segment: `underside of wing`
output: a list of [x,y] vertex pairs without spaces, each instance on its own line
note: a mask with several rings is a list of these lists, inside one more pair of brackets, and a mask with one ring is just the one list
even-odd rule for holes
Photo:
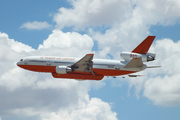
[[92,62],[94,54],[86,54],[84,57],[70,67],[75,71],[82,72],[89,72],[93,74],[94,75],[95,75],[91,68],[92,68],[93,64],[93,60]]

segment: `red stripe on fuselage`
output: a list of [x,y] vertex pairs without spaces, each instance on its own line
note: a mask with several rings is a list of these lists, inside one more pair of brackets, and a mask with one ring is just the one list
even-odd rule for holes
[[[137,71],[132,71],[118,70],[106,69],[102,69],[92,68],[92,69],[95,73],[95,74],[99,75],[108,76],[115,76],[124,75],[134,73]],[[17,65],[20,67],[27,70],[38,72],[45,72],[54,73],[56,72],[55,68],[56,70],[56,66],[48,66],[32,65]],[[88,74],[92,74],[90,73],[78,72],[74,71],[72,73]]]
[[48,72],[52,73],[53,72],[57,72],[55,70],[56,66],[48,66],[34,65],[17,65],[20,67],[27,70],[38,72]]

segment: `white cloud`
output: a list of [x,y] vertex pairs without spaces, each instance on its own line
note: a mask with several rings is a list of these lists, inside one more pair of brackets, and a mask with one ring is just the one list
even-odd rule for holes
[[[138,0],[133,0],[132,3],[132,11],[126,11],[125,13],[130,15],[127,18],[122,21],[116,22],[115,25],[112,21],[111,25],[113,26],[109,29],[105,31],[105,33],[96,32],[92,32],[92,28],[91,30],[92,38],[98,41],[98,45],[99,49],[100,50],[105,54],[111,54],[115,59],[119,59],[119,55],[120,51],[130,51],[134,49],[140,42],[150,34],[149,29],[152,25],[171,25],[175,23],[180,18],[180,14],[179,11],[176,15],[176,12],[180,6],[180,5],[179,1],[175,1],[175,0],[171,1],[165,0],[167,1],[161,0],[150,0],[146,1]],[[110,52],[106,50],[107,47],[111,48]]]
[[[103,25],[108,26],[114,27],[119,25],[122,26],[124,22],[126,24],[130,27],[134,29],[134,27],[136,28],[144,26],[144,27],[148,27],[151,25],[161,24],[162,25],[171,25],[173,24],[179,19],[180,15],[179,9],[180,5],[180,2],[176,0],[149,0],[145,1],[139,0],[120,0],[122,1],[116,0],[110,0],[112,1],[106,0],[85,0],[87,1],[81,0],[71,0],[70,3],[72,4],[73,8],[68,9],[63,7],[59,9],[59,12],[54,15],[54,20],[57,24],[57,27],[61,29],[65,27],[72,27],[72,26],[76,29],[83,29],[87,27],[91,27],[91,26],[95,27]],[[126,26],[125,29],[124,33],[128,32],[130,31],[126,31]],[[132,24],[133,25],[128,25],[128,24]]]
[[41,115],[43,119],[44,120],[65,120],[63,119],[70,120],[101,120],[99,119],[108,120],[117,120],[116,115],[117,115],[116,113],[111,111],[111,108],[109,104],[104,102],[101,100],[97,98],[92,98],[91,100],[84,104],[80,106],[75,106],[79,109],[70,108],[72,109],[65,110],[67,109],[62,109],[57,112],[54,112],[46,114]]
[[145,96],[151,100],[152,100],[155,105],[168,106],[175,106],[180,105],[180,85],[179,78],[180,80],[180,75],[176,74],[175,75],[169,76],[168,75],[164,76],[159,76],[152,78],[148,79],[145,83],[145,85],[144,96]]
[[34,21],[32,22],[27,22],[23,24],[22,24],[20,28],[24,28],[28,29],[33,30],[33,29],[38,30],[46,29],[51,27],[51,25],[46,22],[42,22]]
[[72,26],[76,28],[74,29],[81,29],[85,28],[89,26],[97,26],[104,25],[111,26],[113,22],[121,21],[128,16],[128,15],[127,11],[131,11],[131,6],[130,1],[126,0],[120,0],[122,1],[116,0],[110,0],[112,1],[106,0],[85,0],[87,1],[81,0],[72,0],[71,3],[73,7],[72,9],[62,8],[60,8],[58,13],[54,15],[54,21],[57,22],[57,27],[61,29],[62,28],[68,26],[66,27],[70,27]]
[[[179,18],[180,16],[180,12],[178,10],[180,6],[180,2],[176,0],[170,0],[172,1],[166,0],[149,0],[145,1],[139,0],[133,0],[134,4],[136,5],[133,14],[134,17],[135,15],[137,19],[148,24],[157,25],[155,24],[167,25],[171,25],[175,23]],[[159,7],[160,6],[162,7]],[[176,12],[177,11],[179,12]]]
[[157,54],[157,56],[156,63],[162,66],[161,68],[155,69],[151,71],[150,70],[148,71],[150,74],[152,76],[145,81],[144,92],[144,96],[145,96],[151,100],[152,100],[154,104],[159,105],[170,106],[179,105],[180,103],[179,97],[180,95],[180,85],[179,81],[180,77],[179,75],[180,69],[179,70],[180,62],[179,63],[180,55],[180,41],[179,41],[175,43],[172,40],[168,39],[164,39],[156,42],[157,43],[153,46],[155,51]]
[[[125,0],[121,1],[115,0],[111,1],[107,0],[104,1],[100,0],[85,0],[87,1],[79,0],[69,0],[73,7],[69,9],[65,8],[60,8],[58,13],[54,15],[54,20],[57,24],[57,28],[73,27],[76,29],[82,29],[90,27],[104,26],[110,26],[110,28],[103,33],[94,32],[92,35],[93,39],[98,41],[98,47],[101,52],[99,53],[100,57],[105,57],[105,55],[110,54],[116,58],[114,59],[119,59],[119,51],[126,50],[131,50],[143,40],[146,36],[150,34],[149,30],[150,26],[155,25],[171,25],[175,23],[180,17],[180,12],[174,12],[179,10],[180,5],[179,1],[175,0],[170,1],[168,0],[150,0],[146,1],[138,0]],[[107,50],[107,48],[111,48],[111,50]],[[130,42],[135,44],[129,44]]]
[[[63,33],[61,30],[55,29],[49,37],[45,40],[44,40],[43,44],[39,45],[38,50],[39,52],[43,52],[43,54],[48,55],[65,56],[78,57],[82,57],[88,53],[92,53],[92,48],[94,44],[92,38],[87,35],[86,34],[82,35],[76,32],[71,32]],[[45,51],[47,52],[44,52]]]
[[[88,117],[89,119],[102,118],[111,118],[116,119],[116,113],[111,111],[111,106],[108,104],[97,98],[94,98],[90,100],[88,92],[91,88],[98,89],[104,85],[103,81],[95,83],[92,81],[79,82],[75,80],[60,79],[56,79],[51,76],[52,75],[47,73],[41,74],[24,70],[16,66],[16,63],[20,58],[31,55],[43,55],[48,53],[52,55],[59,55],[58,53],[62,47],[64,51],[59,54],[63,56],[67,55],[73,56],[74,52],[69,52],[74,50],[81,55],[85,52],[91,51],[93,44],[92,39],[86,35],[81,35],[75,32],[71,33],[64,33],[59,30],[54,30],[48,39],[44,41],[40,48],[36,50],[22,43],[9,39],[8,35],[4,33],[0,33],[0,47],[1,51],[6,50],[6,53],[1,53],[0,58],[1,62],[0,67],[0,96],[2,97],[0,100],[0,113],[4,115],[6,114],[19,115],[30,116],[40,116],[41,114],[42,119],[49,119],[44,116],[49,116],[50,118],[54,118],[53,114],[59,118],[59,114],[65,114],[60,110],[65,108],[65,111],[68,111],[68,116],[64,116],[71,119],[82,118]],[[64,42],[64,46],[59,46],[62,41],[62,44],[65,38],[69,41]],[[93,112],[91,109],[97,110]],[[58,44],[54,44],[55,41]],[[69,116],[70,112],[72,116]],[[58,37],[63,38],[62,40]],[[54,52],[55,48],[57,51]],[[77,113],[81,112],[81,114]]]
[[[20,42],[16,41],[12,39],[9,39],[9,36],[5,33],[1,33],[0,31],[0,37],[1,49],[3,46],[5,50],[6,48],[6,46],[9,45],[13,51],[18,52],[24,52],[22,51],[27,52],[33,51],[35,50],[31,47],[27,45],[23,44]],[[9,49],[8,51],[10,51]]]

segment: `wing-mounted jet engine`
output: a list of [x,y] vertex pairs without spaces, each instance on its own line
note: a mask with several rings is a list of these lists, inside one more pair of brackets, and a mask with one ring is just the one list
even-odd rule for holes
[[120,57],[126,61],[129,61],[135,58],[137,58],[141,57],[142,58],[142,62],[146,62],[155,60],[155,54],[151,53],[142,54],[129,52],[122,52],[120,56],[122,56]]

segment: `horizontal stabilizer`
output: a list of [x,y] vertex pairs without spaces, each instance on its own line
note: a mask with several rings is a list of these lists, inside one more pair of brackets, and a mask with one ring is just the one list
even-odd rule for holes
[[162,66],[149,66],[146,68],[157,68]]
[[138,57],[140,58],[135,58],[133,59],[128,63],[127,64],[124,68],[135,68],[142,67],[143,66],[142,57]]
[[130,77],[138,77],[143,76],[145,75],[127,75]]

